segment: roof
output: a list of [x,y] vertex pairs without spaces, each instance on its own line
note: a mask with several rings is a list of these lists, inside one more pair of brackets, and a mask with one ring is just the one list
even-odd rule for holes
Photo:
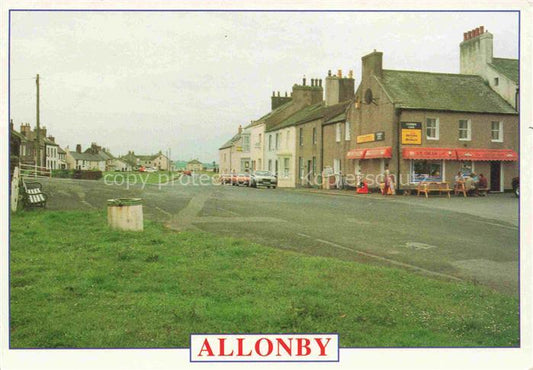
[[44,144],[48,145],[59,146],[58,144],[57,144],[53,141],[45,137],[41,140],[45,143]]
[[106,160],[99,155],[100,154],[83,153],[79,153],[75,151],[69,151],[70,155],[76,160],[96,161],[104,161]]
[[334,123],[346,121],[347,116],[346,113],[347,112],[343,112],[325,122],[325,124],[329,124]]
[[399,108],[467,112],[513,114],[518,114],[505,100],[488,86],[480,76],[472,75],[390,70],[383,70],[382,78],[377,78],[393,101]]
[[513,81],[518,84],[519,82],[519,63],[518,59],[497,58],[493,58],[491,63],[489,63],[492,67],[505,76]]
[[219,148],[219,150],[228,148],[232,146],[233,146],[233,144],[241,138],[241,133],[237,133],[233,138],[229,140]]
[[186,163],[186,161],[176,160],[178,161],[174,161],[174,164],[175,168],[179,169],[186,168],[187,161]]
[[61,154],[66,154],[66,151],[64,150],[60,147],[58,147],[58,153]]
[[10,134],[18,138],[22,141],[27,141],[27,138],[25,136],[18,132],[14,130],[10,130]]
[[114,159],[116,158],[109,152],[105,150],[101,150],[100,152],[99,150],[99,153],[105,160]]
[[202,164],[201,162],[195,159],[192,160],[187,163],[188,164]]
[[254,121],[249,125],[244,128],[246,128],[258,125],[262,123],[268,119],[274,116],[278,113],[283,111],[294,104],[295,103],[291,100],[273,110],[261,117],[257,120]]
[[307,106],[298,111],[278,124],[265,130],[267,132],[278,130],[287,127],[295,125],[299,121],[313,114],[317,111],[321,111],[323,107],[323,102],[308,106]]
[[152,155],[135,155],[135,157],[143,161],[149,161],[153,160],[158,157],[159,157],[160,153]]

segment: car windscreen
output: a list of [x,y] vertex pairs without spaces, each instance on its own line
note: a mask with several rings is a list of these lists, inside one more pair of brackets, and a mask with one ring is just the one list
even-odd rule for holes
[[270,172],[266,171],[257,171],[253,174],[261,176],[272,176],[272,174]]

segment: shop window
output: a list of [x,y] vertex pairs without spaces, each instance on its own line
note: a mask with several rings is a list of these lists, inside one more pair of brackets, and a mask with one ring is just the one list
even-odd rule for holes
[[474,171],[474,165],[472,161],[462,161],[461,163],[461,167],[460,171],[463,177],[466,177],[471,175]]
[[439,138],[439,123],[438,119],[434,118],[427,118],[426,121],[426,138],[429,140],[438,140]]
[[411,163],[411,182],[430,181],[442,181],[442,161],[420,160],[413,160]]
[[503,123],[500,121],[492,121],[491,124],[491,141],[494,142],[503,142]]
[[471,121],[469,120],[459,120],[459,140],[466,141],[470,141],[471,139]]

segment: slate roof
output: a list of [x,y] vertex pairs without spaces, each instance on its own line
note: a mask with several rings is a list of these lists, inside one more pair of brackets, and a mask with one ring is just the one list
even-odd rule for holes
[[10,130],[11,135],[12,135],[18,138],[22,141],[27,141],[27,138],[25,136],[18,132],[14,130]]
[[111,153],[105,150],[102,150],[98,152],[105,160],[116,159]]
[[234,136],[234,137],[229,140],[218,149],[225,149],[230,147],[234,145],[233,144],[241,138],[241,133],[239,133]]
[[66,151],[64,150],[60,147],[58,147],[58,153],[61,154],[66,154]]
[[276,125],[265,130],[267,132],[275,131],[283,128],[291,126],[296,124],[296,122],[300,121],[308,116],[312,115],[316,111],[322,111],[323,107],[323,103],[318,103],[313,105],[307,106],[300,110],[295,113],[277,125]]
[[86,153],[79,153],[75,151],[70,151],[70,155],[76,160],[96,161],[106,161],[103,157],[98,154]]
[[159,152],[158,154],[150,155],[135,155],[135,157],[143,161],[151,161],[160,156]]
[[480,76],[472,75],[390,70],[383,70],[383,78],[377,78],[393,101],[399,108],[447,111],[509,114],[518,114],[515,110],[499,95],[488,86]]
[[497,58],[493,58],[492,63],[488,64],[490,65],[499,72],[516,83],[519,84],[519,63],[518,59]]

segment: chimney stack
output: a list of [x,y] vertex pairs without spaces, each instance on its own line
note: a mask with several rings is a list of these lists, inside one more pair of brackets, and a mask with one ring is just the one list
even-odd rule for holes
[[55,143],[55,138],[52,136],[48,136],[48,138],[51,142]]
[[331,70],[328,70],[328,77],[331,77],[332,73],[331,75]]
[[242,132],[242,125],[239,125],[238,132],[240,135]]
[[306,78],[304,74],[303,81],[303,86],[306,86]]
[[76,147],[76,151],[77,153],[81,153],[81,144],[77,144]]
[[353,77],[353,70],[349,70],[348,77],[348,78],[352,79]]
[[337,73],[337,77],[340,78],[342,78],[342,71],[340,68]]

